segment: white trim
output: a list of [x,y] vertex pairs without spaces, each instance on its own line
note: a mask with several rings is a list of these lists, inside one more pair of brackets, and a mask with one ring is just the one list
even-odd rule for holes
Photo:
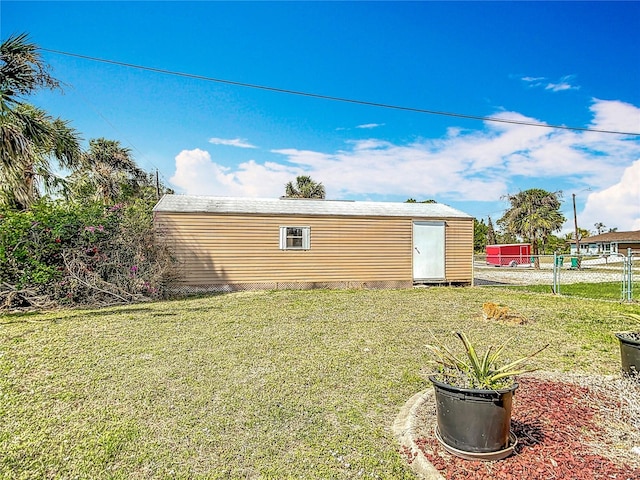
[[426,281],[445,281],[446,275],[446,221],[424,221],[414,220],[412,223],[412,262],[413,282]]
[[[288,225],[284,226],[279,226],[279,246],[280,250],[309,250],[311,246],[310,245],[310,226],[299,226]],[[287,228],[297,228],[302,229],[302,247],[287,247]]]

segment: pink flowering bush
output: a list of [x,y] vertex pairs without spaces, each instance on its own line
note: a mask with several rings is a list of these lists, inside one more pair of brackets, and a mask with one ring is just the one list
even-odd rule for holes
[[150,205],[140,199],[130,203],[107,206],[100,204],[41,201],[28,211],[0,210],[0,308],[44,307],[62,304],[79,305],[99,305],[140,301],[161,296],[164,291],[164,282],[170,272],[171,257],[155,240]]

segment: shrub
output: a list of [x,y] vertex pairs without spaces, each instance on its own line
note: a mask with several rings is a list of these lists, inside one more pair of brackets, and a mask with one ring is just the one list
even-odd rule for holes
[[169,270],[171,259],[167,252],[154,241],[151,207],[139,199],[130,203],[105,206],[99,203],[77,203],[43,200],[28,211],[0,210],[0,308],[43,307],[60,304],[83,305],[99,305],[137,301],[161,296],[163,292],[163,277]]

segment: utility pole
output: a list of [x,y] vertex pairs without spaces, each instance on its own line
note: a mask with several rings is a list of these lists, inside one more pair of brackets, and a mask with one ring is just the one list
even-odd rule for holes
[[[160,197],[160,192],[159,173],[157,168],[156,170],[156,188],[157,198],[159,201]],[[575,211],[575,194],[574,196],[574,213]]]
[[[578,226],[576,207],[576,194],[574,193],[572,194],[573,206],[574,224],[575,232],[576,246],[576,250],[577,268],[579,269],[581,268],[580,245],[580,238]],[[591,186],[580,191],[579,193],[583,191],[591,191]]]
[[578,225],[577,219],[576,204],[576,194],[574,193],[572,194],[573,206],[574,222],[575,230],[576,252],[577,255],[581,254],[580,253],[580,243]]

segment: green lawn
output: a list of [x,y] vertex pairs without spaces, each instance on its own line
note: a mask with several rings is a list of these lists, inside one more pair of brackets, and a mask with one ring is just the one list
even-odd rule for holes
[[[498,343],[514,336],[513,357],[551,343],[537,360],[542,369],[613,374],[619,369],[618,346],[611,332],[632,327],[616,314],[640,310],[637,306],[486,288],[435,288],[391,291],[288,291],[233,294],[88,311],[60,311],[42,315],[0,315],[0,479],[58,478],[140,479],[145,478],[414,478],[399,453],[390,427],[401,406],[416,392],[427,388],[425,344],[431,341],[428,330],[444,335],[455,329],[464,329],[479,344]],[[525,326],[512,326],[483,321],[481,305],[488,300],[505,305],[530,320]]]
[[[564,296],[571,296],[594,299],[609,300],[619,301],[621,298],[621,281],[615,282],[591,283],[575,283],[561,284],[559,293]],[[518,290],[543,293],[550,292],[551,287],[548,285],[526,285],[528,286],[508,287]],[[634,284],[634,298],[638,298],[640,294],[640,284],[636,287]]]

